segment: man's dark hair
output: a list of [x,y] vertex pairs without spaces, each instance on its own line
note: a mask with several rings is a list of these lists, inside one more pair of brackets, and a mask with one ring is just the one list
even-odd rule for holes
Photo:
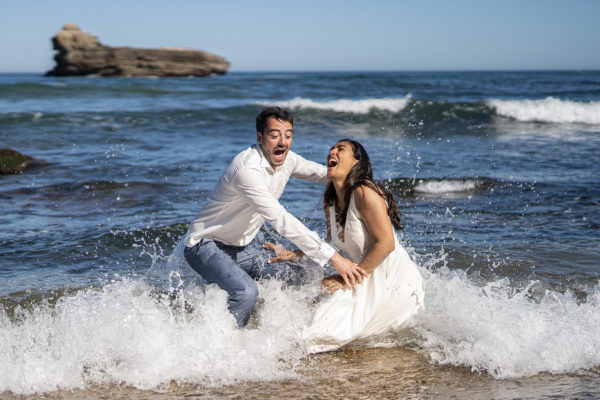
[[264,133],[268,119],[272,117],[278,120],[283,121],[289,122],[293,127],[293,116],[287,111],[279,107],[267,107],[262,110],[256,117],[256,126],[257,132]]

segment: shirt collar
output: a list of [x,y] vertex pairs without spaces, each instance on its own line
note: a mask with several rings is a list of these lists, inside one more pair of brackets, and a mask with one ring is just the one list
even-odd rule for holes
[[260,161],[259,165],[264,168],[273,173],[275,173],[276,172],[270,164],[266,157],[265,156],[260,146],[261,145],[256,144],[254,145],[253,145],[259,154],[260,156]]

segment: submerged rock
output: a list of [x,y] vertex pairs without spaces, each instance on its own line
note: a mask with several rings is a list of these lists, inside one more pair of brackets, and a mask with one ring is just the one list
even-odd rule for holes
[[40,164],[41,162],[29,156],[20,153],[14,150],[6,148],[0,148],[0,174],[4,175],[7,174],[14,174],[22,172],[25,169],[32,166]]
[[215,74],[226,74],[230,64],[227,60],[221,57],[204,51],[175,48],[142,49],[129,47],[112,47],[101,44],[98,38],[88,33],[82,32],[75,24],[67,24],[52,38],[53,48],[58,51],[54,58],[57,64],[54,69],[47,72],[47,76],[74,76],[78,75],[125,76],[204,76]]

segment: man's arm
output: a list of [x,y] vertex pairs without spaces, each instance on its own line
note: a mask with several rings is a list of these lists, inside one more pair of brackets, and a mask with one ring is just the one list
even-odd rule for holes
[[292,176],[297,179],[302,179],[320,183],[326,186],[329,182],[329,179],[327,177],[327,167],[318,163],[306,159],[295,153],[291,154],[294,158],[294,168],[292,172]]
[[305,227],[298,219],[285,210],[273,194],[268,190],[268,186],[261,172],[252,168],[246,168],[238,173],[233,184],[241,196],[247,200],[249,205],[271,225],[277,232],[291,241],[303,251],[309,257],[323,266],[330,260],[335,269],[353,285],[358,281],[362,281],[362,276],[366,276],[366,272],[356,265],[338,254],[330,245],[325,242],[314,232]]
[[321,239],[317,234],[307,228],[295,217],[286,211],[275,196],[270,192],[269,187],[262,172],[254,168],[245,168],[239,172],[232,183],[235,188],[242,197],[247,201],[249,206],[255,211],[280,234],[290,240],[304,252],[309,257],[321,265],[325,265],[329,259],[334,255],[335,250]]

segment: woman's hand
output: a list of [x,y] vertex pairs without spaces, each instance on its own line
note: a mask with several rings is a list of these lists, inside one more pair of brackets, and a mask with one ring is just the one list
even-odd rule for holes
[[321,290],[328,293],[332,293],[339,289],[344,289],[350,286],[346,285],[342,277],[338,274],[327,277],[321,281]]
[[282,246],[273,244],[269,242],[265,242],[262,247],[275,253],[275,257],[268,260],[267,262],[269,263],[291,261],[296,261],[303,257],[304,253],[300,250],[293,251],[287,250]]

